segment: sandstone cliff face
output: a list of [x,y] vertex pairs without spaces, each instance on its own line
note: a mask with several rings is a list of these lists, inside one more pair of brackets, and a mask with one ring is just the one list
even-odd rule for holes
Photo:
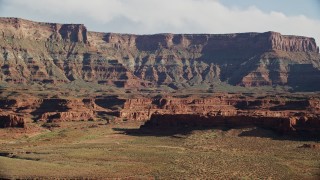
[[46,23],[42,23],[34,22],[17,18],[1,18],[0,20],[1,28],[1,32],[2,38],[13,38],[17,39],[24,40],[28,39],[33,41],[48,40],[60,41],[79,42],[87,43],[87,30],[85,26],[80,24],[66,24]]
[[[40,23],[14,18],[0,18],[0,82],[22,84],[63,84],[78,80],[104,85],[128,88],[157,87],[164,85],[176,89],[192,87],[209,86],[221,81],[234,85],[248,86],[287,85],[302,91],[306,87],[311,87],[310,90],[319,90],[320,86],[312,85],[318,82],[320,63],[319,49],[313,38],[294,36],[285,36],[275,32],[230,34],[221,35],[203,34],[172,34],[138,35],[88,32],[84,25],[68,24]],[[294,77],[302,71],[308,81],[301,82]]]
[[289,36],[284,36],[279,33],[271,32],[270,33],[271,34],[270,36],[271,46],[272,44],[271,49],[284,51],[291,52],[318,52],[319,54],[319,47],[317,47],[317,46],[314,39],[304,37],[300,37],[296,36],[297,37]]
[[270,117],[248,116],[209,116],[193,114],[152,114],[150,121],[148,121],[141,127],[146,128],[168,128],[195,128],[226,127],[232,128],[247,127],[254,126],[274,130],[283,134],[286,134],[318,137],[319,135],[320,125],[318,120],[314,119],[298,119],[291,117]]
[[170,96],[150,98],[142,97],[134,99],[123,99],[116,96],[111,96],[91,98],[21,98],[0,100],[0,128],[15,127],[27,127],[27,123],[33,121],[52,122],[75,121],[107,120],[109,123],[111,119],[116,122],[127,121],[142,121],[146,122],[145,127],[161,127],[165,128],[174,127],[200,127],[223,126],[232,127],[255,126],[272,129],[285,134],[295,133],[302,134],[306,133],[318,136],[320,129],[320,102],[319,98],[309,97],[292,97],[291,100],[286,97],[268,96],[261,98],[246,96],[239,94],[229,94],[221,93],[210,97],[202,98],[194,96],[188,97],[170,97]]
[[99,114],[110,113],[111,111],[110,109],[101,107],[95,103],[95,99],[87,99],[77,98],[69,99],[53,98],[49,99],[33,98],[25,98],[19,97],[16,99],[0,100],[0,127],[24,127],[26,123],[30,123],[34,121],[52,122],[71,121],[81,121],[96,120],[102,118]]
[[91,110],[87,110],[85,111],[77,111],[59,112],[49,112],[43,113],[40,119],[41,121],[50,122],[55,122],[74,121],[83,121],[94,120],[96,117],[93,111]]
[[311,98],[290,100],[280,97],[276,98],[270,97],[259,98],[245,97],[238,95],[233,95],[223,94],[212,97],[204,98],[187,97],[189,98],[177,98],[169,97],[151,100],[134,100],[135,103],[128,103],[126,108],[122,110],[120,117],[127,117],[131,113],[136,113],[134,119],[144,119],[146,121],[142,128],[162,128],[166,129],[175,128],[197,128],[224,127],[235,128],[253,126],[271,129],[284,134],[319,137],[320,123],[319,119],[320,115],[319,106],[320,100]]
[[23,118],[21,117],[19,117],[15,115],[1,115],[0,113],[0,128],[17,127],[21,127],[21,128],[25,127],[25,122]]
[[181,98],[167,97],[150,99],[148,98],[130,99],[125,102],[119,116],[120,119],[145,121],[150,119],[153,114],[177,114],[192,115],[196,114],[206,116],[217,116],[234,117],[238,116],[249,117],[272,117],[281,118],[302,117],[307,117],[314,118],[320,115],[319,107],[320,101],[317,99],[313,99],[289,100],[284,97],[280,98],[266,97],[262,99],[251,98],[249,97],[244,98],[239,95],[223,94],[205,98],[193,97]]

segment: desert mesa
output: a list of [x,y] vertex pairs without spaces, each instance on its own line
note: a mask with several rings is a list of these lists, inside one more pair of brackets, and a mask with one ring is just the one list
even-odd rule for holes
[[320,58],[319,49],[314,38],[291,35],[283,35],[278,32],[218,34],[175,34],[167,33],[147,35],[95,32],[89,31],[83,24],[67,24],[36,22],[19,18],[0,18],[0,178],[9,179],[190,179],[319,179],[320,140]]

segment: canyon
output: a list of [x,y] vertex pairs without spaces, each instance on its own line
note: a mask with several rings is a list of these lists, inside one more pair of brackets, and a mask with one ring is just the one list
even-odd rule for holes
[[120,123],[130,121],[145,122],[142,128],[170,129],[175,128],[199,128],[222,127],[237,128],[242,127],[255,126],[273,130],[281,134],[294,135],[309,135],[315,137],[319,137],[320,127],[320,99],[313,96],[307,96],[299,94],[289,96],[285,95],[276,95],[252,96],[252,94],[239,94],[221,93],[203,97],[194,96],[180,97],[166,96],[130,98],[122,98],[118,96],[108,96],[96,98],[72,98],[67,99],[51,98],[47,99],[35,98],[24,98],[9,99],[1,101],[0,114],[1,123],[0,127],[27,127],[34,122],[41,123],[55,123],[73,121],[79,122],[84,121],[106,121],[109,123]]
[[281,34],[277,32],[222,34],[165,34],[143,35],[91,32],[82,24],[41,23],[17,18],[0,18],[0,128],[15,127],[25,128],[34,123],[56,123],[70,121],[100,121],[115,122],[138,121],[145,122],[142,128],[200,127],[217,127],[221,126],[232,127],[254,126],[271,129],[284,134],[306,134],[319,137],[320,123],[319,119],[320,111],[320,59],[319,48],[313,38]]
[[84,25],[75,24],[39,23],[17,18],[0,18],[0,81],[2,85],[21,84],[47,86],[59,86],[73,82],[93,83],[102,87],[108,86],[120,89],[147,89],[154,88],[175,90],[184,89],[203,89],[207,90],[220,84],[243,87],[286,86],[293,91],[314,91],[319,90],[320,64],[319,48],[313,38],[283,35],[276,32],[225,34],[166,34],[142,35],[90,32]]

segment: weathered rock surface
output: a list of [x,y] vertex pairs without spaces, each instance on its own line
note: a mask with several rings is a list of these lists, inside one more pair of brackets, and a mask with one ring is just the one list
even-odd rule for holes
[[284,118],[295,116],[316,116],[320,114],[320,103],[319,99],[310,98],[294,99],[290,100],[285,97],[265,97],[261,98],[249,97],[245,97],[241,95],[233,94],[221,94],[210,97],[202,98],[196,97],[176,98],[174,97],[148,98],[130,99],[125,102],[123,108],[120,112],[120,117],[122,118],[136,120],[146,120],[150,119],[152,114],[156,113],[161,114],[194,114],[220,116],[250,116],[273,117],[286,117]]
[[62,112],[48,112],[43,114],[40,119],[41,120],[49,122],[53,122],[68,121],[83,121],[94,120],[95,117],[94,112],[89,110],[90,111],[84,112],[80,111]]
[[153,114],[150,120],[145,123],[142,127],[153,128],[161,128],[159,129],[168,128],[174,128],[178,127],[187,128],[195,128],[200,127],[204,128],[213,127],[227,127],[232,128],[247,127],[252,126],[275,130],[276,131],[285,134],[298,134],[302,136],[307,136],[309,135],[319,137],[320,126],[318,118],[312,118],[305,120],[304,118],[290,117],[269,117],[257,116],[253,114],[249,115],[225,116],[219,116],[192,114]]
[[[103,118],[105,119],[104,115],[116,115],[117,113],[112,111],[113,104],[108,103],[108,101],[117,101],[117,97],[108,97],[100,99],[75,98],[71,99],[55,98],[48,99],[34,98],[23,98],[19,97],[16,99],[4,100],[0,100],[0,127],[22,127],[26,123],[24,118],[28,119],[28,122],[37,121],[50,122],[73,121],[80,121],[97,120]],[[96,100],[99,105],[98,106],[95,102]],[[103,107],[99,106],[103,104]]]
[[233,127],[254,126],[271,129],[286,134],[299,133],[319,136],[320,128],[320,102],[319,98],[297,96],[290,99],[286,96],[272,96],[257,97],[247,96],[240,94],[222,94],[202,98],[197,96],[181,97],[173,97],[169,96],[150,98],[144,97],[133,99],[120,98],[116,96],[111,96],[92,98],[33,98],[25,99],[21,98],[1,100],[0,107],[0,127],[25,127],[28,119],[35,121],[51,122],[74,121],[104,120],[111,121],[146,121],[145,127],[157,127],[161,128],[180,127],[201,127],[222,126]]
[[[24,127],[27,122],[38,121],[50,122],[91,120],[113,118],[117,121],[147,121],[152,124],[158,124],[165,126],[169,124],[208,125],[224,125],[231,126],[254,125],[274,129],[285,133],[294,131],[315,133],[319,131],[320,103],[318,95],[301,98],[272,96],[259,98],[234,94],[212,94],[202,98],[200,96],[174,97],[170,94],[162,97],[150,98],[156,93],[164,95],[171,90],[189,90],[193,92],[198,89],[214,90],[218,84],[233,89],[237,86],[254,87],[271,86],[291,89],[297,91],[320,91],[320,59],[319,50],[313,38],[282,35],[276,32],[225,34],[166,34],[142,35],[89,32],[84,25],[72,24],[40,23],[16,18],[0,18],[0,94],[4,97],[0,101],[0,127]],[[108,96],[107,93],[117,94],[111,87],[126,89],[127,95],[134,90],[146,96],[140,97],[120,98],[116,96]],[[16,97],[14,87],[22,87],[19,92],[37,87],[33,97]],[[100,91],[90,91],[91,86],[97,86]],[[81,95],[82,87],[86,87],[89,91]],[[65,89],[76,92],[71,97]],[[55,96],[51,95],[56,90],[60,90]],[[104,94],[104,87],[110,91]],[[8,99],[5,93],[11,94]],[[11,89],[7,93],[5,88]]]
[[25,127],[25,122],[23,118],[21,117],[19,117],[15,115],[8,115],[0,114],[0,128],[17,127],[21,127],[21,128]]
[[[276,32],[256,33],[224,34],[219,35],[207,34],[170,34],[138,35],[88,32],[84,25],[70,24],[41,23],[15,18],[0,18],[0,82],[19,84],[66,84],[78,80],[123,88],[135,88],[168,86],[174,89],[215,85],[215,82],[225,82],[232,85],[251,86],[266,86],[285,85],[297,90],[319,90],[320,66],[320,59],[319,50],[313,38],[294,36],[286,36]],[[304,75],[302,79],[300,74]]]
[[319,119],[320,115],[319,106],[320,101],[312,98],[300,99],[293,99],[265,97],[264,99],[259,98],[247,97],[236,95],[216,95],[215,97],[199,98],[194,97],[182,98],[176,98],[170,97],[154,99],[131,99],[126,102],[123,111],[121,109],[120,118],[134,120],[142,120],[147,121],[143,127],[154,128],[173,128],[177,127],[184,128],[211,127],[215,126],[236,127],[240,127],[253,126],[271,129],[284,134],[292,134],[316,136],[319,137],[320,127],[320,123]]
[[150,120],[145,123],[144,127],[157,127],[161,128],[180,127],[203,127],[224,126],[232,128],[237,127],[241,127],[254,126],[272,129],[283,132],[288,132],[294,129],[293,128],[290,118],[272,117],[245,116],[239,115],[241,116],[208,116],[193,114],[153,114]]

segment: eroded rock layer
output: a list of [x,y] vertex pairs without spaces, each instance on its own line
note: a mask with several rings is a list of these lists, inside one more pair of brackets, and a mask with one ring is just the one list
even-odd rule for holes
[[21,127],[21,128],[25,127],[25,122],[23,118],[15,115],[10,115],[0,114],[0,128],[17,127]]
[[[224,34],[166,34],[144,35],[90,32],[83,24],[72,24],[41,23],[15,18],[0,18],[0,98],[0,127],[26,127],[28,123],[38,121],[49,122],[102,120],[115,121],[149,121],[145,126],[196,125],[220,125],[233,126],[252,125],[269,128],[283,132],[303,131],[314,132],[319,131],[320,100],[318,94],[301,95],[289,95],[269,94],[263,97],[253,97],[271,88],[272,92],[292,90],[297,91],[320,91],[320,60],[319,49],[314,39],[306,37],[282,35],[276,32]],[[246,95],[238,92],[239,85],[248,92],[255,89],[255,95]],[[205,92],[205,98],[198,92]],[[222,93],[231,91],[237,94]],[[224,90],[216,91],[217,87]]]
[[310,134],[317,134],[320,129],[320,99],[310,96],[296,95],[298,96],[276,95],[256,96],[241,94],[229,94],[223,93],[205,97],[192,96],[186,97],[158,96],[153,98],[143,97],[134,99],[121,98],[117,96],[102,96],[94,98],[21,98],[0,100],[0,127],[25,127],[27,123],[38,121],[56,123],[67,121],[111,121],[115,122],[132,121],[139,121],[146,122],[145,127],[200,127],[223,126],[232,127],[255,126],[272,129],[287,134],[295,132],[306,132]]
[[18,84],[66,84],[79,80],[86,82],[91,82],[102,85],[124,88],[145,88],[166,86],[175,89],[180,89],[194,87],[209,87],[221,81],[231,85],[250,86],[289,86],[296,90],[319,90],[320,69],[320,61],[319,50],[313,38],[282,35],[276,32],[256,33],[223,34],[219,35],[207,34],[169,34],[139,35],[89,32],[84,25],[70,24],[41,23],[15,18],[0,18],[0,82]]
[[174,128],[199,128],[222,127],[234,128],[245,127],[259,127],[274,130],[280,133],[285,134],[299,134],[303,136],[309,136],[320,137],[320,122],[318,117],[308,117],[310,118],[302,117],[266,117],[253,115],[222,116],[191,114],[153,114],[150,120],[145,123],[142,127],[147,128],[169,129]]
[[213,97],[199,98],[194,97],[182,98],[176,98],[170,97],[154,99],[131,99],[126,102],[123,109],[120,114],[120,118],[135,120],[148,120],[142,127],[147,128],[167,129],[174,128],[197,128],[220,127],[228,127],[232,128],[253,126],[271,129],[284,134],[307,135],[319,137],[320,127],[320,103],[319,99],[310,98],[294,99],[289,99],[277,97],[264,97],[262,98],[246,97],[239,95],[225,95],[217,95]]

